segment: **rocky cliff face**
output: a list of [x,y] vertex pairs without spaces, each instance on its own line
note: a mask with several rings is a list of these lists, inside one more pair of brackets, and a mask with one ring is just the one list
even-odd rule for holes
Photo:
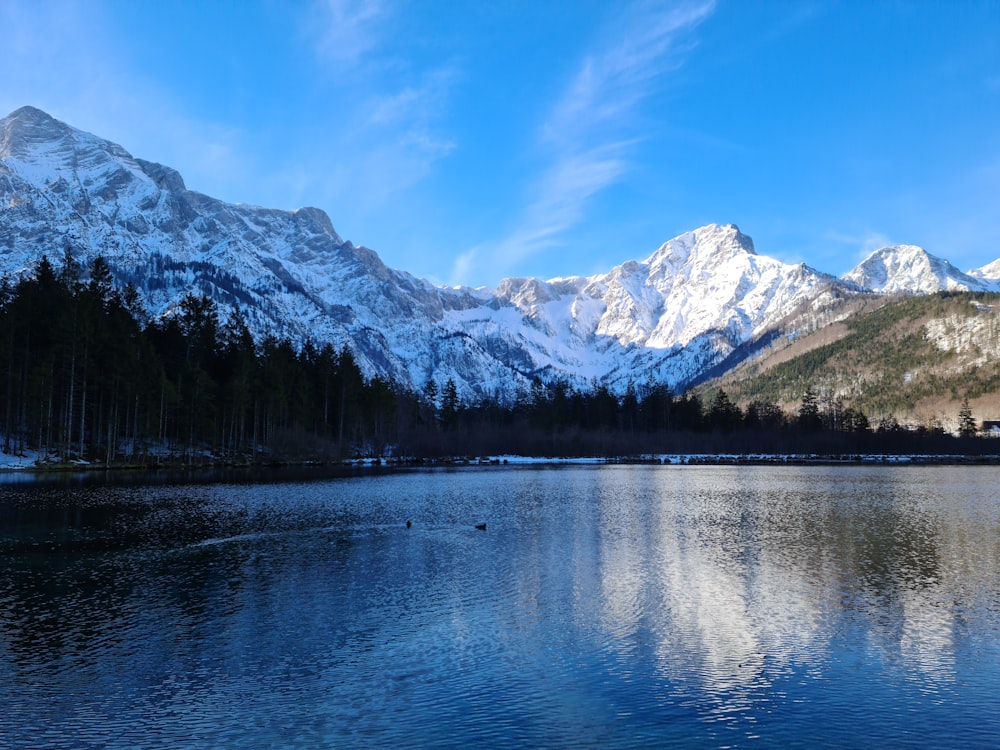
[[[215,299],[223,317],[240,316],[258,339],[270,335],[350,347],[367,375],[381,375],[419,390],[430,377],[441,382],[452,377],[466,399],[485,394],[513,397],[535,379],[564,379],[580,386],[602,381],[615,390],[652,380],[679,387],[691,384],[793,315],[823,306],[830,297],[870,283],[867,277],[846,283],[802,265],[790,265],[756,253],[751,240],[734,226],[707,226],[672,239],[643,261],[631,261],[594,277],[501,280],[496,289],[441,288],[384,265],[375,252],[341,239],[325,212],[312,207],[290,212],[223,202],[187,189],[175,169],[135,158],[119,146],[61,123],[40,110],[25,106],[0,121],[0,274],[29,271],[44,252],[57,261],[68,247],[82,265],[102,254],[119,284],[134,284],[152,315],[170,315],[183,296],[191,292]],[[889,289],[894,270],[887,265],[886,282],[875,288]]]

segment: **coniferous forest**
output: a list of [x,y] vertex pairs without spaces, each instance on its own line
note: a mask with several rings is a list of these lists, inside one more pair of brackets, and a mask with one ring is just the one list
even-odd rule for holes
[[310,460],[326,461],[365,456],[416,458],[508,454],[543,456],[632,456],[663,453],[783,454],[930,453],[975,455],[992,452],[993,442],[976,437],[976,423],[966,414],[958,438],[933,429],[903,430],[889,417],[875,423],[840,400],[823,402],[808,388],[797,412],[789,415],[770,402],[754,399],[741,408],[721,389],[704,400],[691,393],[677,395],[659,383],[634,384],[620,397],[597,383],[585,391],[562,383],[534,386],[500,400],[462,401],[453,382],[428,381],[419,393],[381,378],[365,378],[350,352],[310,342],[300,346],[270,337],[256,342],[238,315],[223,323],[212,299],[189,294],[169,316],[150,318],[134,288],[115,289],[107,263],[99,257],[82,269],[68,250],[57,267],[44,256],[30,274],[0,286],[0,450],[11,455],[34,451],[56,462],[83,460],[103,465]]

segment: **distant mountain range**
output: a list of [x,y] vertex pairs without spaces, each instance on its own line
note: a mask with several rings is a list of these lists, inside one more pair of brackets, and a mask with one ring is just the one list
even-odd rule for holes
[[134,157],[118,145],[69,126],[32,107],[22,107],[0,121],[0,274],[12,276],[31,270],[44,253],[57,264],[67,248],[84,267],[97,255],[105,257],[118,284],[136,286],[152,316],[169,316],[190,292],[214,299],[223,318],[238,314],[258,339],[271,335],[300,343],[308,339],[351,348],[365,374],[383,376],[419,390],[426,381],[454,379],[463,398],[513,396],[536,381],[564,380],[581,387],[598,382],[620,393],[631,383],[664,382],[678,390],[725,372],[777,338],[799,335],[835,320],[847,299],[868,294],[925,294],[940,290],[1000,290],[1000,260],[967,273],[915,246],[881,248],[843,278],[757,254],[751,240],[734,225],[711,225],[676,236],[643,260],[629,261],[602,274],[551,279],[504,279],[493,289],[440,287],[385,265],[374,251],[341,239],[325,212],[311,207],[290,212],[225,202],[188,190],[176,170]]

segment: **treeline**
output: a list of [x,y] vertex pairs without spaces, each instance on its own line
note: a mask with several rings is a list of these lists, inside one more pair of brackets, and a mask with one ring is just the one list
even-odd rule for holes
[[150,320],[135,289],[115,290],[107,263],[98,257],[88,269],[81,269],[67,250],[59,270],[44,256],[30,276],[0,284],[0,434],[4,453],[35,451],[65,459],[84,459],[110,463],[171,457],[194,461],[210,456],[227,458],[340,456],[349,449],[376,452],[392,438],[398,403],[394,387],[380,379],[366,380],[349,352],[308,344],[297,350],[289,341],[270,338],[257,343],[237,315],[223,324],[211,299],[190,295],[165,319]]
[[797,413],[788,415],[771,402],[757,399],[741,409],[720,389],[705,401],[691,393],[676,396],[663,383],[634,384],[620,397],[596,382],[588,389],[537,382],[515,394],[464,403],[454,382],[429,380],[419,393],[381,378],[365,378],[349,350],[307,342],[300,347],[273,337],[256,342],[237,313],[223,323],[213,300],[191,294],[163,319],[150,319],[134,288],[115,289],[107,263],[98,257],[84,270],[67,250],[58,269],[44,256],[30,275],[0,283],[0,446],[5,453],[36,451],[59,460],[79,459],[103,463],[227,460],[330,460],[360,456],[428,456],[501,454],[593,456],[693,452],[720,453],[981,452],[986,441],[953,438],[939,431],[907,432],[888,419],[876,426],[841,401],[822,402],[808,390]]

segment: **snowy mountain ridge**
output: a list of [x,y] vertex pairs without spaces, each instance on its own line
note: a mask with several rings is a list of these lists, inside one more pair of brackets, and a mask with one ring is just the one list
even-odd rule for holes
[[926,294],[941,291],[993,291],[997,289],[1000,278],[1000,260],[965,274],[946,260],[932,255],[922,248],[911,245],[897,245],[876,250],[856,267],[842,277],[846,281],[852,282],[867,290],[882,293],[899,293]]
[[[83,265],[102,254],[119,284],[133,283],[153,316],[169,315],[186,293],[204,294],[217,302],[222,318],[239,315],[258,340],[269,335],[349,347],[367,375],[381,375],[419,390],[428,379],[454,379],[463,397],[512,397],[535,381],[565,380],[582,387],[597,381],[620,393],[631,382],[657,381],[680,389],[740,356],[748,345],[829,306],[832,299],[866,289],[921,293],[952,278],[947,262],[903,263],[903,250],[890,248],[864,272],[856,269],[842,279],[756,253],[751,239],[733,225],[711,225],[679,235],[641,261],[630,261],[596,276],[502,280],[495,289],[443,288],[386,266],[374,251],[341,239],[327,215],[316,207],[285,211],[224,202],[187,189],[176,170],[133,157],[121,147],[60,122],[36,108],[23,107],[0,121],[0,274],[15,275],[32,269],[44,252],[57,262],[67,247]],[[994,288],[997,283],[988,265],[962,282]]]

